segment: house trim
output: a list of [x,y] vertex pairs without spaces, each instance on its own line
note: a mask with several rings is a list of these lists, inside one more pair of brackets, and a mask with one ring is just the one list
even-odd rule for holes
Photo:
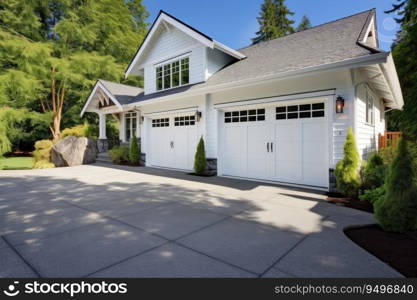
[[[95,85],[86,102],[80,114],[80,117],[82,117],[86,111],[86,110],[98,88],[100,88],[100,91],[105,93],[113,102],[119,109],[119,111],[123,111],[123,107],[116,99],[99,80],[98,80]],[[112,108],[110,109],[109,107],[109,111],[113,112],[117,111]],[[99,110],[102,111],[106,111],[106,108],[103,108]]]
[[152,117],[161,115],[174,114],[184,113],[191,112],[195,112],[198,110],[198,106],[194,106],[192,107],[177,109],[161,111],[150,113],[142,114],[142,116],[147,117]]
[[214,107],[216,109],[223,109],[231,107],[239,106],[254,105],[260,104],[271,103],[281,101],[293,100],[313,98],[320,97],[331,96],[335,96],[335,89],[329,89],[327,90],[317,91],[298,93],[269,97],[258,98],[238,101],[215,104]]
[[126,70],[125,77],[128,77],[131,72],[141,56],[147,47],[153,36],[156,30],[162,22],[168,23],[196,40],[207,47],[212,48],[210,49],[216,48],[240,60],[246,57],[246,56],[231,48],[226,46],[221,43],[214,40],[210,37],[204,34],[192,27],[178,19],[161,10],[158,15],[155,22],[153,23],[144,40],[140,46],[133,59]]

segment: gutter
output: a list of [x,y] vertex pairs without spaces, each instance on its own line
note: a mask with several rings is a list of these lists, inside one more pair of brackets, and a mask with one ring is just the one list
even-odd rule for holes
[[276,74],[264,76],[256,79],[248,79],[222,84],[216,85],[212,87],[206,87],[194,90],[195,91],[189,91],[174,95],[166,96],[140,102],[134,102],[123,107],[128,108],[135,106],[144,106],[185,97],[193,96],[222,91],[243,86],[261,84],[279,79],[286,79],[292,77],[305,76],[313,73],[348,68],[357,67],[375,64],[385,63],[389,54],[388,52],[373,54],[345,60],[333,63],[310,67],[305,68],[293,71],[284,72]]

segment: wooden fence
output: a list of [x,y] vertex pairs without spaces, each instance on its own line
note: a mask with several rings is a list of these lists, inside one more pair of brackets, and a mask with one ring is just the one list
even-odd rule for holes
[[394,147],[398,145],[399,138],[401,137],[402,133],[400,132],[385,132],[384,135],[379,134],[378,139],[378,145],[379,149],[380,149],[393,145]]

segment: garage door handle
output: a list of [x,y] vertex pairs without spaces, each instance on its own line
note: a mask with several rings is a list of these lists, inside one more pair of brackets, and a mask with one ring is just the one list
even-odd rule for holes
[[173,148],[174,148],[174,142],[172,140],[170,143],[170,147]]
[[267,144],[267,152],[269,152],[269,141]]
[[271,141],[271,152],[273,152],[273,143]]

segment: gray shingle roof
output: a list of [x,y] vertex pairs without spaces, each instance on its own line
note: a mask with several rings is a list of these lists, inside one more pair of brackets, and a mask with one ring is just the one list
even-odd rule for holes
[[123,84],[108,81],[100,79],[99,80],[99,81],[116,99],[121,105],[126,105],[135,102],[135,97],[142,93],[143,93],[143,89],[141,88]]
[[148,100],[174,94],[222,84],[251,79],[258,79],[266,76],[343,61],[349,59],[373,54],[382,51],[363,46],[357,41],[364,33],[375,11],[371,10],[324,24],[279,38],[237,50],[247,56],[247,58],[228,65],[210,77],[206,82],[177,88],[171,90],[144,95],[143,90],[128,86],[106,82],[109,85],[116,85],[108,90],[114,89],[121,100],[122,105]]

